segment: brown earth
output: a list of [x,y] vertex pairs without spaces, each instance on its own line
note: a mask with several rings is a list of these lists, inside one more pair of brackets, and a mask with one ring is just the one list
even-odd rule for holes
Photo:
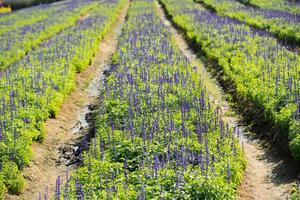
[[[28,167],[22,171],[27,183],[25,190],[19,195],[6,195],[4,199],[11,200],[27,200],[38,199],[39,191],[44,195],[47,189],[49,198],[55,193],[55,183],[58,176],[64,178],[67,172],[69,173],[76,168],[76,165],[65,166],[67,165],[61,161],[62,154],[61,149],[65,146],[70,146],[70,144],[74,144],[82,135],[76,133],[76,128],[82,121],[90,105],[97,103],[98,91],[106,64],[110,59],[111,55],[115,52],[117,45],[117,36],[125,19],[129,5],[129,1],[120,12],[118,18],[112,26],[110,32],[104,37],[99,46],[99,50],[93,59],[92,64],[85,70],[76,76],[76,87],[65,100],[57,117],[46,120],[46,139],[42,144],[36,143],[33,146],[34,158]],[[82,124],[81,127],[85,128]]]
[[90,16],[90,13],[85,13],[87,14],[83,14],[80,18],[79,21],[83,21],[84,20]]
[[253,133],[247,131],[247,128],[240,124],[242,120],[241,116],[226,116],[226,113],[232,113],[231,109],[225,101],[222,106],[223,114],[224,112],[223,120],[233,126],[238,126],[240,130],[240,135],[239,139],[245,154],[245,157],[247,161],[247,166],[242,183],[238,189],[238,199],[243,200],[279,200],[288,199],[292,188],[295,183],[295,181],[300,170],[300,166],[299,166],[287,156],[279,152],[275,145],[274,147],[268,142],[258,138],[253,137]]

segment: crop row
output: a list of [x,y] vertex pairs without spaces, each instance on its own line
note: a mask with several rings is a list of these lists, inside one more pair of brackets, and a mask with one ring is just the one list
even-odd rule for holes
[[285,11],[293,13],[300,14],[300,6],[299,2],[295,1],[279,0],[271,0],[273,1],[267,0],[237,0],[247,5],[257,6],[257,7],[269,9],[283,11]]
[[[184,0],[180,2],[173,0],[162,0],[164,6],[176,25],[186,32],[187,37],[203,50],[209,59],[216,60],[221,68],[225,76],[225,80],[229,80],[233,85],[239,98],[255,104],[256,108],[264,113],[264,119],[274,124],[285,139],[289,139],[289,146],[292,153],[296,158],[300,159],[300,67],[300,57],[295,53],[289,51],[283,47],[274,39],[262,31],[251,29],[244,24],[230,18],[217,15],[192,2],[192,0]],[[252,110],[253,114],[257,111]]]
[[44,4],[46,5],[42,5],[27,9],[25,9],[4,15],[1,15],[0,20],[0,35],[8,31],[14,30],[20,27],[31,24],[43,20],[47,18],[49,14],[51,14],[61,7],[55,4],[50,5],[48,4]]
[[271,33],[280,39],[291,44],[300,45],[300,15],[298,14],[292,13],[285,11],[276,10],[264,8],[258,8],[246,6],[234,0],[194,0],[197,2],[203,2],[219,14],[233,18],[252,26],[262,29],[268,30]]
[[[89,1],[78,0],[74,1],[70,1],[66,3],[53,6],[52,11],[45,11],[49,13],[46,18],[27,25],[18,27],[17,29],[13,29],[2,34],[0,40],[0,49],[1,53],[0,58],[0,69],[2,70],[7,68],[15,62],[21,58],[29,51],[34,47],[38,45],[45,40],[50,38],[55,34],[73,25],[81,18],[88,14],[88,12],[98,4],[94,1]],[[28,12],[33,16],[39,17],[41,12],[45,12],[42,10],[47,10],[47,6],[43,7],[40,7],[40,12],[34,13]],[[22,21],[24,20],[17,19],[16,21]]]
[[0,83],[0,164],[1,168],[0,175],[0,192],[1,196],[7,189],[11,192],[20,192],[24,184],[24,180],[18,170],[25,167],[30,161],[32,155],[31,150],[31,144],[36,140],[44,140],[44,122],[49,116],[54,117],[57,113],[66,95],[72,90],[76,73],[85,68],[90,62],[98,47],[100,41],[118,15],[118,11],[124,3],[124,1],[109,1],[103,0],[93,4],[95,8],[87,17],[78,21],[71,27],[65,30],[54,37],[44,42],[37,48],[28,53],[24,58],[15,63],[12,67],[1,74]]
[[96,126],[96,137],[91,141],[89,151],[84,154],[84,166],[65,180],[63,185],[62,178],[58,177],[56,184],[56,199],[180,199],[234,199],[236,194],[236,188],[242,177],[244,166],[243,155],[232,129],[222,121],[219,109],[214,109],[214,105],[210,102],[208,93],[201,83],[201,76],[195,67],[191,65],[179,50],[171,34],[156,13],[154,1],[150,0],[131,1],[127,19],[120,36],[117,51],[113,56],[109,71],[101,89],[100,102],[100,107],[94,114]]

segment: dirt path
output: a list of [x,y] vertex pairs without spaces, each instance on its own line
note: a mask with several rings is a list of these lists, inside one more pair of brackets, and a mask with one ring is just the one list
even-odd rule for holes
[[279,200],[286,199],[290,196],[290,192],[300,171],[300,166],[287,158],[277,152],[276,147],[265,146],[264,142],[258,139],[250,139],[249,136],[241,135],[244,146],[245,151],[248,164],[245,174],[244,180],[238,190],[239,199],[253,200],[252,199],[258,200],[262,199],[271,200]]
[[265,144],[261,141],[257,139],[252,139],[249,135],[253,134],[243,130],[248,130],[241,124],[242,120],[242,117],[238,116],[230,107],[228,102],[225,99],[225,95],[217,81],[207,72],[204,65],[194,52],[188,48],[189,46],[182,35],[172,26],[171,22],[167,19],[161,6],[157,1],[157,10],[165,25],[169,28],[171,33],[172,33],[177,44],[183,53],[198,70],[204,80],[204,84],[211,93],[211,99],[222,109],[223,120],[233,127],[238,126],[240,131],[240,142],[244,149],[245,155],[248,163],[243,182],[238,190],[238,199],[245,200],[255,199],[256,200],[282,200],[287,198],[292,185],[294,184],[297,174],[300,170],[300,166],[298,167],[293,163],[291,161],[285,160],[284,156],[277,154],[275,150],[269,147],[265,147]]
[[265,141],[253,137],[253,133],[248,132],[246,128],[242,125],[240,125],[241,121],[241,117],[235,116],[226,116],[226,113],[232,113],[227,102],[223,102],[222,109],[224,114],[223,119],[228,123],[234,126],[239,126],[240,138],[240,142],[244,149],[245,155],[247,162],[247,166],[242,184],[238,189],[238,199],[245,200],[281,200],[288,199],[290,192],[300,170],[300,166],[299,166],[288,158],[278,152],[274,146],[273,147]]
[[18,196],[8,195],[4,198],[11,200],[23,199],[27,200],[38,199],[39,192],[44,193],[47,189],[49,197],[54,194],[55,184],[57,176],[64,178],[67,172],[69,172],[76,168],[76,164],[68,163],[68,154],[73,154],[73,149],[74,145],[82,135],[81,133],[88,125],[85,118],[90,106],[95,104],[98,96],[98,89],[100,88],[101,80],[103,77],[103,72],[106,68],[106,64],[107,62],[115,51],[117,46],[117,38],[120,33],[122,25],[125,19],[128,9],[129,3],[128,1],[125,7],[121,9],[119,16],[113,25],[110,32],[104,37],[99,46],[99,51],[95,56],[91,65],[84,71],[76,76],[76,87],[70,95],[66,98],[58,115],[55,119],[49,119],[46,123],[46,140],[41,144],[35,143],[33,146],[34,157],[28,168],[27,168],[22,172],[27,182],[27,186],[24,192]]

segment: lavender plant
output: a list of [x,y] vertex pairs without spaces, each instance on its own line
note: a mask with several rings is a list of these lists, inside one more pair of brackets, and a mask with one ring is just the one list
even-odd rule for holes
[[300,58],[297,53],[288,50],[280,44],[266,32],[253,29],[238,21],[227,17],[219,16],[188,0],[179,2],[172,0],[162,0],[167,10],[177,25],[186,31],[187,37],[194,41],[207,55],[209,59],[216,60],[223,70],[225,75],[233,84],[238,95],[244,99],[249,100],[260,108],[264,114],[265,119],[273,123],[282,135],[289,140],[289,146],[291,151],[295,158],[300,159],[300,106],[299,102],[300,90],[300,73],[299,68]]
[[300,45],[300,25],[299,27],[300,19],[300,14],[298,13],[289,12],[285,10],[275,10],[271,8],[259,8],[246,6],[234,0],[194,0],[197,2],[204,2],[212,8],[219,14],[233,18],[252,26],[271,32],[273,35],[287,43],[291,44]]
[[117,51],[112,58],[109,71],[101,90],[99,109],[94,113],[96,122],[96,136],[91,143],[88,151],[84,156],[84,166],[78,169],[70,178],[68,183],[63,189],[68,191],[67,199],[231,199],[235,199],[236,189],[240,182],[245,165],[241,150],[232,130],[221,119],[220,110],[214,107],[209,98],[209,94],[203,86],[199,75],[175,45],[170,33],[158,16],[154,8],[154,1],[150,0],[132,1],[128,14],[128,17],[121,34]]
[[33,23],[17,27],[16,29],[12,28],[9,24],[14,23],[14,21],[23,21],[18,18],[13,20],[7,20],[1,23],[0,21],[0,27],[4,27],[10,30],[1,34],[0,43],[0,49],[1,53],[0,58],[0,69],[4,70],[15,65],[12,65],[29,52],[32,48],[37,46],[47,39],[54,37],[56,33],[73,26],[84,15],[89,13],[93,9],[97,9],[97,2],[91,1],[81,0],[71,1],[53,6],[48,10],[47,6],[41,6],[40,11],[35,14],[32,12],[36,12],[36,8],[27,14],[33,16],[37,15],[37,20],[39,17],[39,13],[47,10],[44,15],[48,13],[47,17],[42,20],[37,21],[33,19]]
[[262,8],[271,9],[273,10],[286,11],[293,13],[300,14],[300,6],[299,2],[295,1],[279,0],[271,0],[273,1],[265,0],[239,0],[240,2],[248,4]]
[[[44,121],[49,117],[55,117],[66,95],[72,90],[76,73],[87,67],[98,47],[98,45],[102,38],[107,32],[117,16],[119,10],[125,1],[121,0],[119,1],[100,1],[96,3],[97,7],[87,17],[77,21],[75,25],[63,31],[54,37],[44,42],[37,48],[29,53],[7,70],[1,73],[0,84],[0,167],[0,199],[6,189],[16,193],[20,192],[24,185],[24,180],[19,172],[19,170],[24,168],[30,162],[31,154],[31,144],[35,141],[43,141],[44,137]],[[59,194],[64,194],[61,190]]]

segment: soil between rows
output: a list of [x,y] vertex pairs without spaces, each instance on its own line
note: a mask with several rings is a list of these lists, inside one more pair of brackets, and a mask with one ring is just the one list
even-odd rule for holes
[[49,197],[53,196],[55,189],[55,183],[58,175],[64,180],[67,173],[69,173],[77,167],[78,159],[78,148],[80,148],[80,143],[84,137],[89,137],[89,114],[93,108],[97,103],[97,99],[104,75],[103,74],[112,55],[115,51],[117,47],[117,39],[126,16],[129,5],[128,1],[125,6],[121,10],[118,17],[107,34],[100,43],[98,50],[89,67],[81,73],[77,74],[76,81],[76,87],[65,100],[57,117],[48,119],[45,126],[46,130],[46,140],[42,143],[36,143],[32,145],[34,157],[29,166],[23,170],[23,174],[26,180],[27,184],[24,192],[19,195],[13,195],[7,194],[4,199],[11,200],[25,200],[38,199],[39,192]]
[[176,29],[168,18],[161,5],[157,2],[157,10],[165,25],[169,27],[178,46],[191,63],[197,67],[199,73],[202,77],[204,84],[208,89],[211,94],[211,100],[222,110],[222,119],[232,127],[238,127],[240,134],[239,139],[244,151],[247,162],[247,167],[244,175],[244,179],[238,189],[238,199],[245,200],[280,200],[288,198],[292,187],[295,182],[297,175],[300,171],[300,165],[298,168],[296,163],[276,150],[276,148],[266,141],[256,137],[256,138],[252,135],[265,135],[258,132],[251,132],[242,116],[238,115],[234,108],[232,108],[227,100],[227,96],[222,87],[218,82],[215,73],[211,73],[209,69],[215,67],[204,61],[201,61],[202,56],[192,50],[191,45],[186,41],[184,36]]

